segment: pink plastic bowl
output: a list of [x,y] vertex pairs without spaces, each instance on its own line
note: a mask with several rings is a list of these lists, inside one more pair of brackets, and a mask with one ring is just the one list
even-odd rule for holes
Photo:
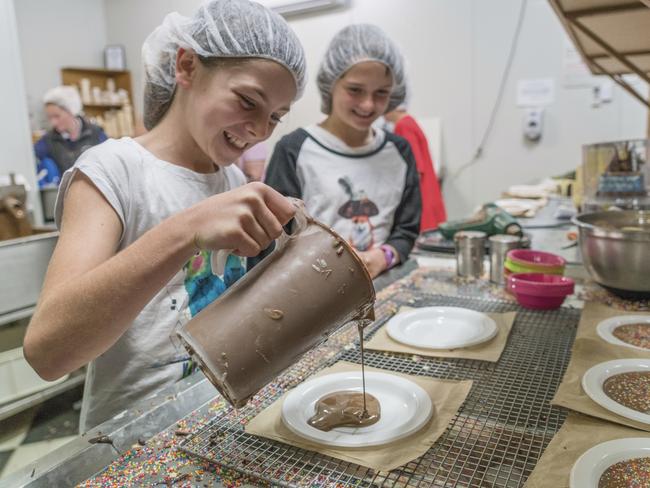
[[554,309],[560,307],[566,297],[574,292],[574,281],[570,278],[558,275],[553,275],[537,273],[519,273],[509,275],[508,278],[507,288],[510,293],[514,294],[519,304],[526,308],[544,310]]
[[566,264],[566,260],[563,258],[554,254],[527,249],[512,249],[507,254],[507,258],[513,262],[524,266],[531,264],[539,268],[542,267],[548,267],[555,268],[560,267],[564,268]]

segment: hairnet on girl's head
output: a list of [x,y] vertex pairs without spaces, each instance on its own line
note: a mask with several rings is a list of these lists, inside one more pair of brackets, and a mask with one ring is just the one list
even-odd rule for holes
[[321,110],[328,115],[331,111],[333,86],[340,77],[355,64],[366,61],[375,61],[385,64],[391,71],[393,78],[393,86],[387,111],[391,111],[403,101],[406,89],[405,85],[404,62],[398,48],[379,27],[368,24],[358,24],[345,27],[334,36],[328,48],[320,67],[317,78],[317,82],[321,97]]
[[404,97],[402,101],[393,109],[395,110],[408,111],[411,102],[412,94],[412,87],[409,80],[405,76],[404,87]]
[[162,24],[149,35],[144,44],[142,50],[145,72],[145,101],[144,118],[145,126],[150,129],[158,123],[170,105],[175,88],[175,73],[176,55],[179,48],[190,49],[202,57],[215,58],[263,58],[275,61],[287,68],[295,80],[297,91],[296,99],[300,97],[304,89],[306,74],[306,65],[304,51],[297,37],[282,17],[259,4],[248,0],[211,0],[204,3],[190,19],[177,13],[168,14]]
[[53,104],[67,111],[75,116],[79,115],[82,111],[82,102],[77,88],[73,86],[62,85],[53,88],[47,91],[44,96],[43,101],[44,104]]

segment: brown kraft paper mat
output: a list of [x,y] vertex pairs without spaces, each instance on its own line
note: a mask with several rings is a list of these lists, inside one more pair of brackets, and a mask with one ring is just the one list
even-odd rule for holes
[[[576,339],[583,338],[591,338],[604,342],[609,345],[606,341],[599,336],[596,329],[600,322],[612,317],[630,315],[650,317],[650,313],[645,312],[627,312],[612,308],[602,304],[593,302],[587,302],[583,309],[577,331]],[[641,357],[650,358],[650,349],[646,352],[625,346],[612,345],[612,347],[620,347],[627,351],[641,353]]]
[[650,434],[639,431],[635,429],[614,424],[576,413],[569,413],[567,420],[551,441],[526,482],[523,488],[569,488],[570,473],[576,461],[589,449],[604,442],[625,438],[646,437],[650,438]]
[[[387,324],[384,324],[364,346],[366,349],[418,355],[428,357],[453,358],[480,360],[494,362],[498,361],[504,349],[516,316],[516,311],[506,313],[487,313],[497,324],[497,335],[487,342],[466,348],[446,349],[430,349],[411,346],[397,342],[390,337],[386,330]],[[411,307],[401,307],[398,313],[402,313],[414,309]]]
[[[425,390],[431,399],[433,407],[432,417],[422,429],[407,437],[385,445],[362,448],[342,448],[330,447],[309,441],[294,434],[282,423],[281,410],[284,399],[289,391],[251,420],[245,428],[246,433],[263,437],[360,465],[379,471],[390,471],[423,455],[443,433],[469,393],[472,385],[472,380],[458,381],[444,380],[403,374],[366,366],[366,371],[382,372],[405,378],[417,384]],[[346,362],[339,362],[334,365],[318,373],[315,377],[348,371],[360,371],[360,365]]]
[[570,362],[557,392],[551,403],[593,416],[646,431],[650,431],[650,424],[646,424],[625,418],[602,407],[592,400],[584,391],[581,384],[583,375],[592,367],[600,363],[617,359],[650,359],[650,353],[620,345],[611,344],[599,337],[595,329],[601,321],[613,316],[626,315],[633,315],[596,303],[586,303],[579,324]]

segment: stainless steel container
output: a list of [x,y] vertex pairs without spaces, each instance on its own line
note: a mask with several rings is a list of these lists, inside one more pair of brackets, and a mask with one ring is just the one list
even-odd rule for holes
[[650,211],[627,210],[623,211],[612,210],[579,215],[572,221],[578,226],[580,246],[584,266],[595,281],[616,291],[650,293]]
[[59,235],[56,230],[48,231],[37,229],[38,234],[31,236],[2,241],[0,241],[0,324],[30,315],[38,299],[48,265]]
[[520,247],[521,243],[521,238],[517,236],[501,234],[492,236],[489,238],[490,246],[490,281],[496,284],[505,285],[504,264],[508,250]]
[[486,232],[478,231],[460,231],[455,234],[454,239],[456,248],[457,270],[458,276],[465,277],[480,277],[483,273],[483,262],[485,251]]
[[43,210],[43,216],[46,221],[50,222],[54,221],[55,208],[55,204],[58,192],[58,188],[44,188],[40,190],[40,192]]

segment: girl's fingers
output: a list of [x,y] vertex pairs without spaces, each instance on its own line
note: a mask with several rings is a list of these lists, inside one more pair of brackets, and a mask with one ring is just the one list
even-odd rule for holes
[[266,205],[282,226],[286,224],[295,216],[296,209],[292,202],[287,198],[267,185],[264,185],[263,196]]

